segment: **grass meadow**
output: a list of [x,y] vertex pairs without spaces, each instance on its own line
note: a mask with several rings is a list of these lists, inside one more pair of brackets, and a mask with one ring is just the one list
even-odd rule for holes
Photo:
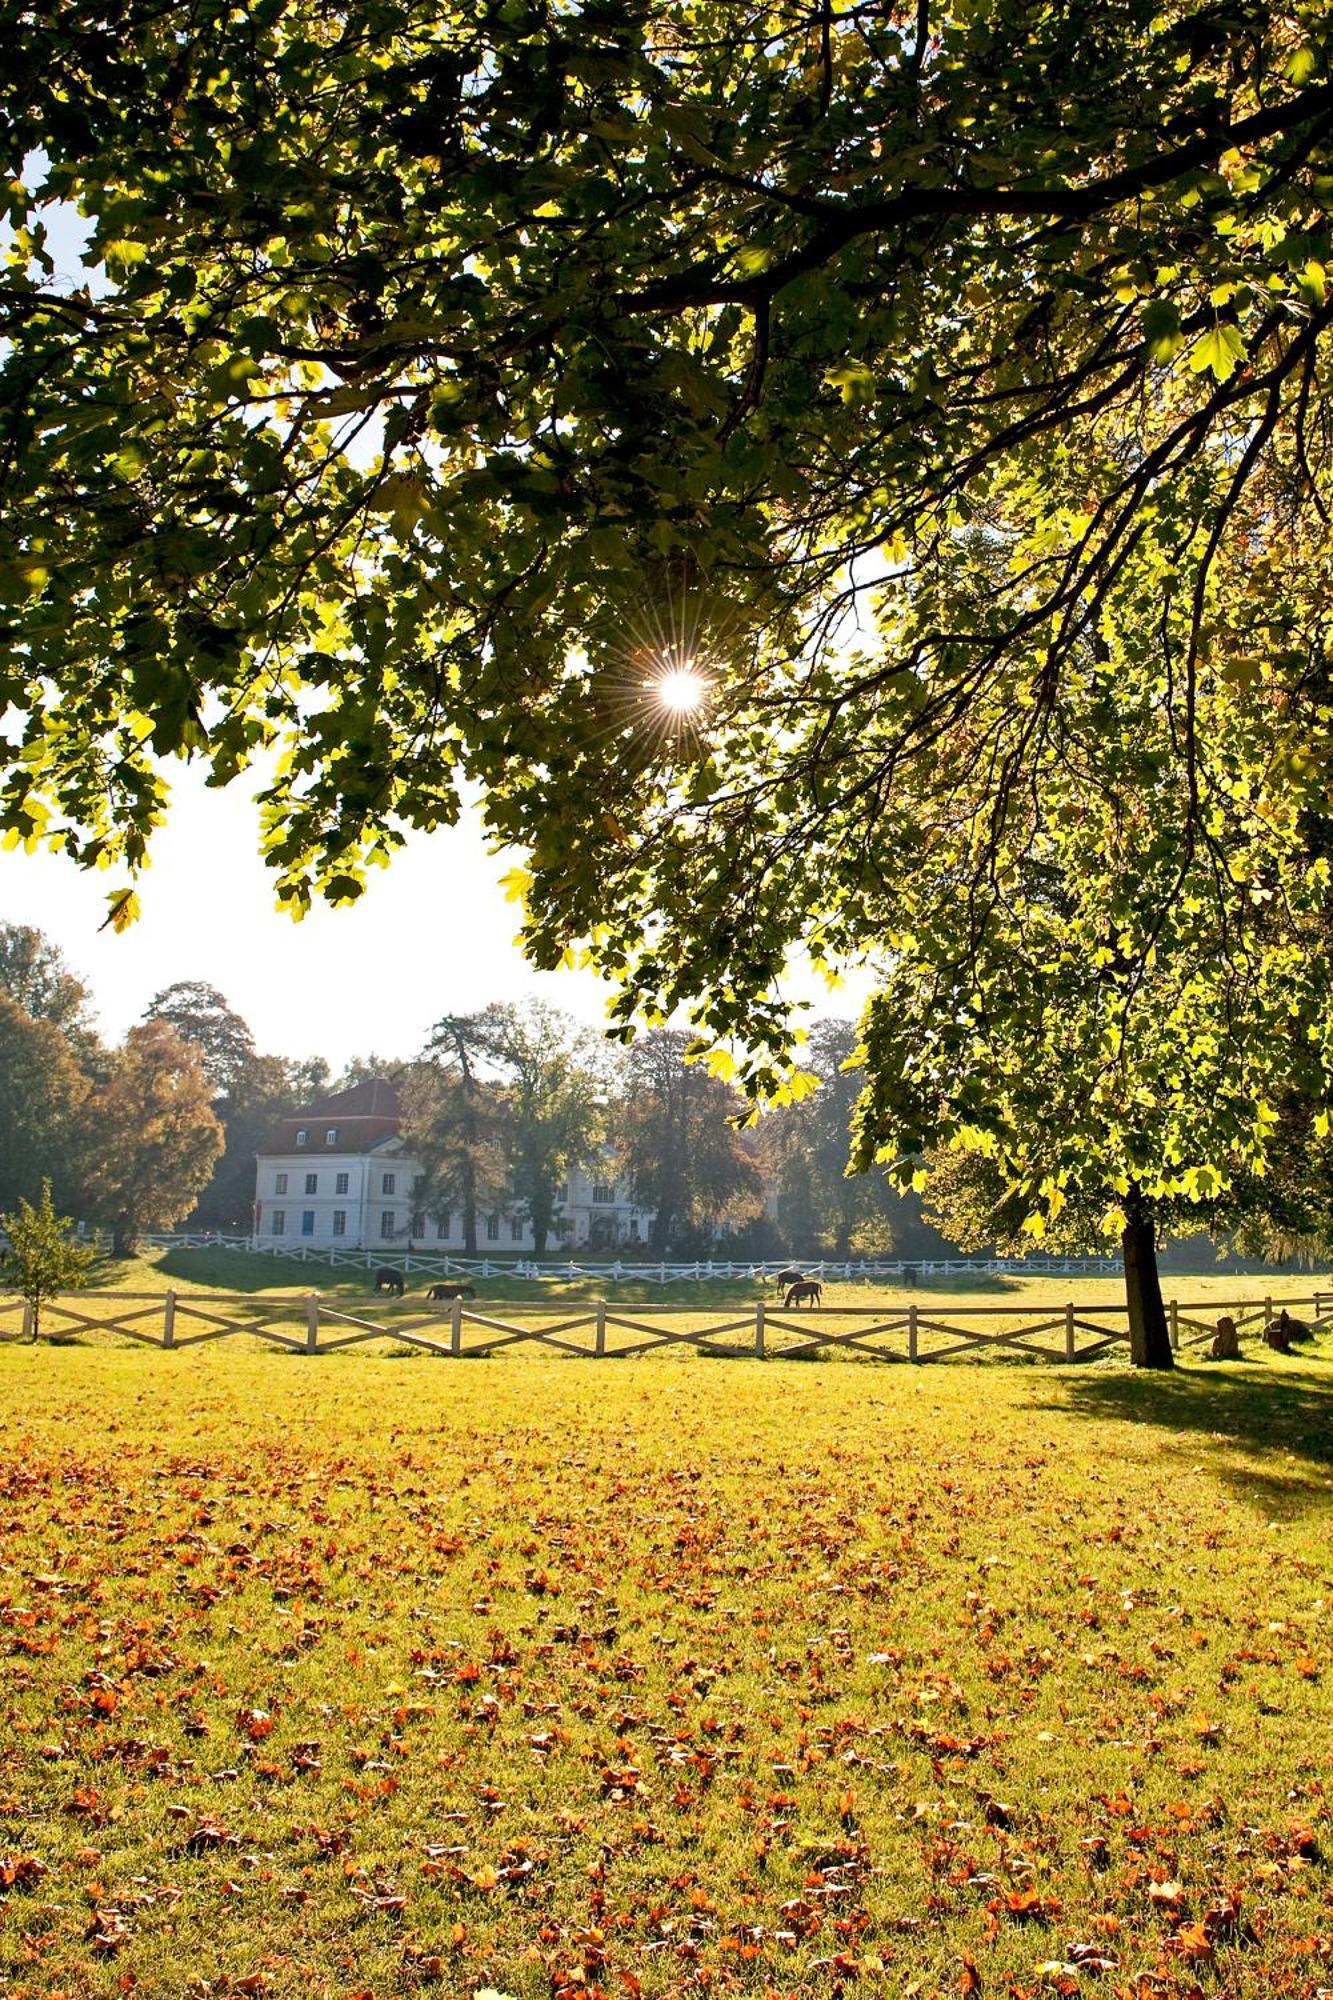
[[[242,1252],[198,1250],[153,1251],[127,1260],[101,1259],[93,1269],[90,1291],[69,1301],[81,1312],[97,1315],[98,1301],[109,1292],[250,1295],[289,1305],[295,1315],[311,1290],[338,1310],[394,1313],[394,1302],[372,1294],[373,1272]],[[1017,1325],[1022,1309],[1037,1307],[1060,1311],[1070,1299],[1091,1306],[1123,1306],[1122,1277],[988,1275],[980,1272],[966,1277],[926,1277],[910,1288],[890,1280],[832,1280],[824,1285],[824,1306],[897,1309],[916,1304],[923,1314],[961,1307],[1015,1308],[1014,1320],[995,1314],[996,1329]],[[702,1321],[734,1308],[743,1313],[762,1297],[776,1308],[779,1293],[771,1279],[671,1280],[664,1284],[634,1279],[611,1280],[594,1273],[567,1279],[473,1278],[479,1310],[498,1308],[521,1320],[523,1305],[571,1305],[604,1297],[610,1305],[688,1306]],[[1219,1272],[1162,1275],[1164,1295],[1201,1306],[1209,1318],[1231,1301],[1307,1296],[1318,1286],[1333,1294],[1333,1275],[1269,1271],[1255,1275]],[[404,1307],[421,1306],[433,1275],[411,1272]]]
[[524,1352],[476,1368],[355,1353],[313,1359],[227,1343],[172,1355],[110,1343],[1,1347],[0,1991],[10,2000],[101,1995],[387,2000],[412,1993],[559,2000],[710,1994],[1258,1996],[1333,1992],[1333,1663],[1330,1659],[1333,1338],[1308,1351],[1142,1379],[1120,1368],[813,1367],[652,1357],[619,1367]]

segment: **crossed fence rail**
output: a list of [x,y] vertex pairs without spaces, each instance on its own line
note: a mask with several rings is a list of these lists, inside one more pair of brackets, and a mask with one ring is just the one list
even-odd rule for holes
[[[1061,1307],[996,1305],[934,1307],[916,1302],[894,1307],[789,1309],[767,1302],[704,1314],[690,1307],[585,1303],[506,1305],[505,1312],[457,1300],[446,1306],[412,1302],[356,1310],[314,1294],[277,1299],[171,1290],[164,1294],[116,1292],[46,1302],[41,1309],[40,1332],[55,1340],[110,1336],[172,1351],[234,1336],[247,1336],[284,1350],[313,1356],[384,1340],[443,1358],[480,1358],[525,1345],[583,1358],[624,1359],[669,1349],[725,1358],[796,1359],[841,1355],[889,1363],[925,1364],[967,1355],[1007,1352],[1050,1363],[1085,1362],[1128,1343],[1127,1310],[1123,1305],[1069,1303]],[[1212,1339],[1219,1314],[1230,1314],[1241,1334],[1261,1326],[1284,1306],[1319,1332],[1333,1325],[1333,1291],[1291,1297],[1199,1302],[1170,1300],[1167,1310],[1173,1348],[1190,1349]],[[33,1309],[19,1298],[0,1296],[0,1340],[33,1337]]]

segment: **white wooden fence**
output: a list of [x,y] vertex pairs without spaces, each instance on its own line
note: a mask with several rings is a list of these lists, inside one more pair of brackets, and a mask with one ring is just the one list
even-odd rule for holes
[[790,1266],[822,1279],[919,1278],[1015,1275],[1117,1276],[1122,1271],[1119,1256],[919,1259],[714,1259],[687,1261],[561,1260],[460,1256],[453,1253],[399,1248],[391,1243],[374,1250],[300,1244],[281,1245],[205,1232],[152,1232],[141,1239],[153,1247],[169,1249],[211,1249],[259,1255],[330,1270],[373,1270],[388,1264],[408,1275],[568,1280],[583,1277],[661,1284],[729,1278],[768,1279]]
[[[1088,1360],[1128,1343],[1125,1306],[1071,1302],[1061,1307],[999,1305],[790,1308],[766,1301],[709,1313],[682,1306],[612,1305],[602,1300],[564,1304],[394,1302],[357,1308],[312,1294],[287,1298],[183,1292],[151,1293],[110,1292],[63,1297],[41,1307],[41,1333],[56,1340],[117,1337],[172,1351],[238,1335],[304,1354],[330,1353],[365,1343],[389,1341],[444,1358],[479,1358],[524,1345],[587,1358],[623,1359],[672,1348],[718,1357],[794,1360],[843,1354],[883,1362],[929,1363],[967,1354],[1002,1352],[1060,1364]],[[1167,1303],[1172,1346],[1185,1349],[1211,1341],[1219,1314],[1230,1314],[1242,1336],[1259,1337],[1267,1319],[1283,1307],[1318,1332],[1333,1326],[1333,1291],[1296,1296]],[[32,1310],[14,1296],[0,1297],[0,1339],[31,1338]]]

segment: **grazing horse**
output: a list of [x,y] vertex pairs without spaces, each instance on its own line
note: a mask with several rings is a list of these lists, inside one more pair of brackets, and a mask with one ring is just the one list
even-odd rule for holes
[[820,1281],[802,1278],[788,1288],[784,1301],[784,1308],[790,1308],[807,1299],[812,1308],[822,1304],[822,1286]]
[[477,1295],[474,1287],[466,1283],[439,1283],[430,1288],[427,1294],[428,1300],[451,1301],[465,1299],[475,1299]]
[[375,1293],[388,1292],[402,1298],[404,1291],[404,1278],[402,1272],[392,1267],[383,1267],[376,1272],[374,1288]]
[[805,1275],[803,1271],[794,1267],[780,1270],[776,1276],[776,1284],[779,1291],[784,1291],[792,1286],[805,1281]]

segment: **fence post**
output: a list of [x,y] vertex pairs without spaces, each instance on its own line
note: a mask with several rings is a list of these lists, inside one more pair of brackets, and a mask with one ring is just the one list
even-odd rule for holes
[[164,1307],[163,1346],[168,1349],[175,1348],[175,1326],[176,1292],[169,1288],[165,1296]]
[[606,1318],[606,1303],[604,1299],[599,1299],[596,1303],[595,1328],[595,1354],[600,1356],[605,1354]]
[[1173,1298],[1169,1303],[1169,1333],[1170,1345],[1173,1352],[1179,1351],[1180,1342],[1179,1335],[1179,1319],[1178,1302]]
[[756,1304],[755,1315],[755,1358],[764,1359],[766,1355],[766,1303],[761,1300]]
[[1264,1304],[1264,1328],[1266,1330],[1273,1317],[1271,1297],[1265,1297]]
[[462,1326],[462,1301],[460,1297],[455,1297],[451,1304],[450,1327],[450,1353],[458,1356],[461,1352]]
[[918,1307],[914,1303],[908,1307],[908,1359],[915,1362],[918,1358]]
[[35,1310],[31,1300],[25,1299],[23,1305],[21,1335],[23,1340],[29,1342],[34,1341]]
[[1075,1310],[1074,1305],[1071,1301],[1065,1308],[1065,1359],[1070,1362],[1076,1360],[1075,1334]]
[[318,1292],[311,1292],[306,1298],[306,1333],[305,1352],[315,1354],[318,1350],[319,1318],[320,1305]]

